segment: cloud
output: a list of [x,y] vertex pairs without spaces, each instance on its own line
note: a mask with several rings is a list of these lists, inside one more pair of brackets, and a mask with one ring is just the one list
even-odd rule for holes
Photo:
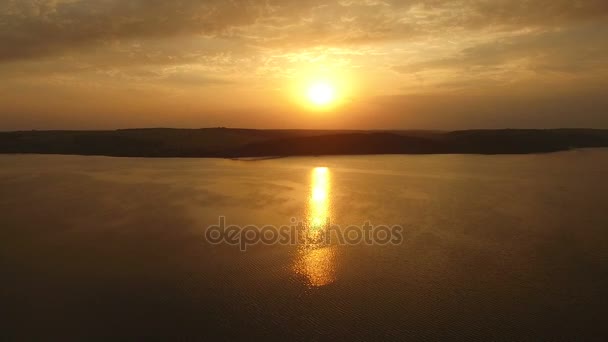
[[558,27],[583,21],[596,20],[600,20],[608,16],[608,3],[603,0],[582,0],[578,1],[566,0],[538,0],[534,1],[518,0],[473,0],[473,1],[460,1],[463,6],[470,6],[472,15],[468,15],[469,26],[487,26],[491,25],[502,26],[514,26],[518,27],[527,26],[547,26]]
[[46,56],[86,47],[95,46],[105,49],[112,41],[144,40],[193,35],[200,35],[242,40],[246,44],[277,46],[333,44],[355,44],[394,39],[402,39],[448,32],[455,29],[513,29],[531,26],[546,26],[559,27],[577,22],[602,19],[608,15],[608,3],[603,0],[569,1],[563,0],[514,1],[500,0],[486,1],[476,0],[444,1],[431,0],[419,1],[396,1],[350,0],[334,1],[308,0],[179,0],[173,1],[151,0],[0,0],[0,61]]
[[253,23],[263,8],[253,5],[247,1],[200,1],[188,0],[176,1],[142,0],[126,1],[118,0],[44,1],[24,0],[4,0],[0,20],[0,59],[6,60],[42,56],[85,46],[89,44],[103,45],[113,41],[168,37],[189,34],[217,35],[234,26],[240,26]]
[[557,29],[520,34],[494,39],[462,48],[437,58],[428,58],[405,64],[394,65],[392,69],[407,76],[413,74],[439,78],[438,83],[447,88],[478,87],[483,84],[488,85],[508,84],[523,78],[532,78],[549,80],[567,77],[583,77],[600,78],[608,76],[608,46],[604,42],[608,32],[608,24],[598,24],[594,25],[581,25],[568,29]]

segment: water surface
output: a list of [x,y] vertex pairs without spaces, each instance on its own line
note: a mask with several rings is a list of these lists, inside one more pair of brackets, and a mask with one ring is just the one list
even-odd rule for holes
[[[473,340],[589,340],[606,336],[605,322],[608,293],[608,150],[596,149],[539,155],[497,156],[456,155],[295,158],[258,161],[236,161],[216,159],[143,159],[71,156],[0,155],[0,265],[3,276],[0,298],[10,318],[0,323],[0,334],[17,339],[37,338],[102,339],[159,337],[184,338],[351,340],[389,339],[428,340],[455,338]],[[205,228],[216,223],[222,215],[230,225],[286,225],[293,219],[304,221],[310,229],[321,229],[328,220],[342,227],[369,222],[405,227],[402,245],[309,246],[297,245],[256,245],[242,253],[237,246],[208,244],[204,238]]]

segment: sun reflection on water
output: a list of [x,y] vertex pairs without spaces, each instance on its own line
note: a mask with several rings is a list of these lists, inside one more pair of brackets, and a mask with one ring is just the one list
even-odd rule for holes
[[329,222],[329,190],[330,186],[329,179],[329,172],[327,168],[320,167],[314,169],[312,173],[311,186],[311,193],[309,203],[308,216],[309,234],[316,235],[316,233],[322,233],[324,228]]
[[335,263],[336,251],[334,246],[324,244],[323,236],[330,223],[331,204],[330,201],[330,192],[331,186],[329,169],[325,167],[317,167],[312,170],[311,177],[311,184],[307,210],[306,225],[306,238],[303,244],[299,245],[298,259],[296,263],[295,270],[298,274],[304,275],[308,280],[310,286],[317,287],[323,286],[331,283],[335,281]]

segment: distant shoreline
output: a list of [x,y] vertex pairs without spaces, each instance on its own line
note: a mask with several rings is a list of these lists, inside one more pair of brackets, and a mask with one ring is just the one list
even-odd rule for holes
[[287,130],[264,130],[223,128],[181,129],[153,128],[106,131],[30,131],[0,132],[0,154],[46,154],[162,158],[225,158],[243,161],[298,156],[352,155],[471,154],[493,155],[500,154],[526,154],[555,152],[581,148],[608,147],[608,129],[515,129],[447,131],[375,131]]

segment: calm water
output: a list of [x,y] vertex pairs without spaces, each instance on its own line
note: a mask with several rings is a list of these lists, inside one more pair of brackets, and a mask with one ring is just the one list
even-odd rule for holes
[[[607,336],[608,294],[608,150],[596,149],[541,155],[507,156],[389,156],[296,158],[256,161],[181,159],[130,159],[70,156],[0,156],[0,298],[5,318],[0,323],[0,335],[9,339],[139,339],[147,337],[182,338],[349,340],[391,339],[428,340],[455,338],[470,340],[598,340]],[[218,216],[225,216],[228,224],[288,225],[293,217],[316,229],[328,220],[343,227],[366,222],[404,226],[402,245],[334,245],[315,247],[296,245],[256,245],[244,252],[231,245],[211,245],[204,240],[205,228],[218,222]]]

